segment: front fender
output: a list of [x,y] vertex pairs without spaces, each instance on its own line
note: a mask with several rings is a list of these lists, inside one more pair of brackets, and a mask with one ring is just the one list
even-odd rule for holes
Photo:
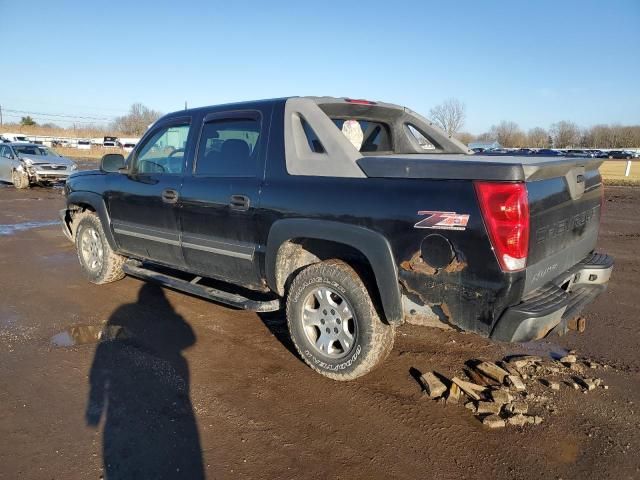
[[377,232],[363,227],[332,221],[331,220],[297,219],[284,219],[275,222],[271,228],[268,236],[265,260],[265,272],[268,285],[274,291],[278,291],[277,283],[276,264],[279,249],[286,241],[296,239],[314,239],[330,241],[347,245],[361,252],[367,259],[372,267],[386,319],[389,323],[398,324],[403,321],[403,312],[400,287],[398,281],[398,272],[390,245],[384,236]]
[[67,210],[74,206],[87,206],[94,210],[98,216],[102,224],[105,236],[111,247],[114,251],[118,250],[117,244],[113,235],[110,218],[106,205],[102,196],[94,192],[82,191],[73,191],[68,194],[67,199]]

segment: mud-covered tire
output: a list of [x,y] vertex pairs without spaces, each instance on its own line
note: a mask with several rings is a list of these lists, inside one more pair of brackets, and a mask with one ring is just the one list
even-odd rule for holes
[[90,282],[97,284],[106,284],[122,279],[125,275],[122,267],[126,258],[115,253],[110,246],[105,236],[101,222],[97,215],[91,212],[83,212],[74,218],[74,237],[78,258],[83,272]]
[[29,188],[30,185],[28,176],[25,172],[21,172],[17,170],[13,170],[12,175],[12,183],[16,189],[24,189]]
[[[327,260],[307,267],[296,276],[289,289],[287,297],[286,314],[290,336],[300,356],[312,369],[329,378],[342,381],[352,380],[368,373],[381,364],[392,350],[394,341],[395,331],[394,326],[384,323],[381,319],[365,285],[357,272],[342,260]],[[332,340],[321,340],[319,335],[324,335],[324,330],[334,332],[339,336],[338,329],[346,326],[345,319],[340,323],[338,318],[344,308],[342,302],[336,304],[335,310],[329,307],[323,309],[318,299],[322,292],[329,292],[328,298],[345,301],[346,309],[351,312],[345,315],[346,322],[352,322],[354,334],[346,340],[352,343],[348,350],[342,347],[340,341],[325,349],[339,350],[332,357],[322,352],[317,346]],[[319,317],[322,324],[309,325]],[[352,320],[347,320],[350,314]],[[314,334],[317,340],[314,344]]]

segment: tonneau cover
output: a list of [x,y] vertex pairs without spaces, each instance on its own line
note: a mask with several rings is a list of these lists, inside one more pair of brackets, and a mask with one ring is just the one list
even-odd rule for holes
[[356,161],[359,166],[368,177],[389,178],[418,178],[460,180],[517,181],[535,181],[564,176],[577,166],[584,166],[586,170],[597,169],[604,160],[596,158],[557,157],[530,156],[499,156],[452,154],[392,154],[380,156],[365,156]]

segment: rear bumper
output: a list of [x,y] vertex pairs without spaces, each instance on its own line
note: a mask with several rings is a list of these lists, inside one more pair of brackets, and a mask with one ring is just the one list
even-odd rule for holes
[[560,334],[566,333],[568,327],[567,323],[579,314],[585,306],[592,302],[596,297],[606,290],[613,267],[613,258],[605,254],[592,253],[575,266],[558,277],[552,282],[534,291],[518,305],[508,308],[502,315],[496,324],[491,335],[491,339],[510,342],[523,342],[543,338],[550,332],[554,330]]

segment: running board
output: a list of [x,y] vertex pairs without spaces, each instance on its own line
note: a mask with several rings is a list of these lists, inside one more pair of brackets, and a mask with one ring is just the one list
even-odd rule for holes
[[241,309],[259,312],[268,312],[280,310],[282,307],[280,299],[266,300],[256,300],[248,298],[236,293],[228,292],[218,289],[197,284],[200,278],[196,277],[191,282],[146,268],[138,263],[129,262],[125,262],[123,266],[123,271],[128,275],[145,280],[149,280],[160,284],[166,287],[184,292],[218,302],[227,305]]

